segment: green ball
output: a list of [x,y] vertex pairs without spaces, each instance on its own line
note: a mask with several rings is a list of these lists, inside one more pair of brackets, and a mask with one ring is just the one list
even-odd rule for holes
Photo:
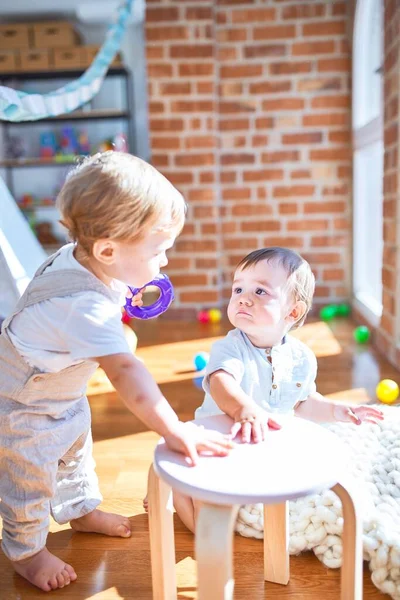
[[358,344],[364,344],[368,342],[370,338],[371,334],[369,328],[365,326],[359,326],[355,328],[353,332],[353,336],[355,340]]
[[325,321],[329,321],[333,319],[337,314],[337,307],[334,305],[327,305],[320,310],[320,318]]
[[339,316],[348,317],[351,311],[351,307],[348,304],[342,303],[337,306],[337,313]]

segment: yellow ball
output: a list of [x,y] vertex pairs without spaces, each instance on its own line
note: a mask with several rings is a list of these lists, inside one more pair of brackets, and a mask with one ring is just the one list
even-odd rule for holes
[[216,308],[212,309],[211,309],[208,311],[209,317],[210,322],[214,323],[218,323],[221,319],[222,318],[222,314],[220,310]]
[[378,398],[382,403],[386,404],[390,404],[394,403],[397,399],[399,395],[399,388],[398,384],[394,381],[390,379],[384,379],[379,382],[376,388],[376,394]]

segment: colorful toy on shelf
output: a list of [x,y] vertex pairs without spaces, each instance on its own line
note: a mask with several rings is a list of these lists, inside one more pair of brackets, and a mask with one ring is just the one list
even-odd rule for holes
[[60,143],[60,151],[61,155],[66,156],[75,156],[79,151],[79,147],[75,131],[73,127],[67,126],[62,128],[61,138]]
[[209,361],[210,356],[209,353],[205,352],[199,352],[194,355],[193,362],[195,367],[197,371],[202,371],[207,365]]
[[55,197],[49,196],[41,198],[36,196],[32,194],[23,194],[17,202],[19,207],[23,210],[33,210],[38,207],[44,207],[51,206],[53,207],[55,203]]
[[387,404],[391,404],[395,402],[399,396],[400,391],[398,384],[394,381],[390,379],[382,379],[378,384],[376,388],[376,393],[377,397],[382,403]]
[[364,344],[368,342],[370,338],[371,334],[369,328],[366,326],[359,326],[355,328],[353,332],[353,336],[355,340],[358,344]]
[[88,135],[86,131],[81,131],[78,136],[78,139],[79,151],[81,155],[90,155],[91,150],[90,149],[89,139]]
[[[160,296],[154,303],[148,306],[132,306],[130,297],[126,299],[125,310],[129,316],[141,319],[150,319],[158,316],[167,310],[174,299],[173,287],[168,277],[164,274],[161,274],[143,287],[152,286],[158,287],[160,291]],[[135,288],[128,286],[134,297],[143,288]]]
[[114,150],[114,147],[113,140],[109,138],[99,144],[98,151],[101,152],[105,152],[110,150]]
[[40,157],[44,159],[48,159],[52,158],[56,155],[57,147],[56,138],[54,132],[50,131],[45,131],[40,134],[40,146],[39,153]]
[[25,209],[33,207],[33,206],[35,202],[35,197],[31,194],[25,194],[21,196],[22,197],[18,200],[18,204],[21,209]]
[[55,204],[55,198],[48,196],[50,197],[43,197],[43,198],[39,200],[40,205],[45,206],[54,206]]

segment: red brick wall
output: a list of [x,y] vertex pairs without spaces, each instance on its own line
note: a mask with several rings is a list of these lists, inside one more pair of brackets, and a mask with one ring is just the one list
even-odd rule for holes
[[400,90],[399,74],[400,70],[400,6],[397,0],[387,0],[384,4],[385,8],[384,33],[385,54],[384,67],[384,143],[385,147],[384,168],[384,197],[383,201],[384,237],[383,269],[382,273],[383,287],[383,313],[380,326],[377,332],[377,342],[379,347],[389,359],[400,368],[400,309],[399,299],[400,287],[400,228],[399,224],[400,210],[399,163],[399,112]]
[[350,188],[351,166],[350,139],[350,65],[345,2],[234,0],[148,0],[146,25],[150,110],[150,131],[153,162],[184,193],[189,205],[187,225],[173,252],[168,270],[175,284],[178,305],[191,308],[225,303],[229,291],[232,268],[246,253],[258,247],[275,244],[294,247],[308,258],[317,277],[316,304],[350,298]]

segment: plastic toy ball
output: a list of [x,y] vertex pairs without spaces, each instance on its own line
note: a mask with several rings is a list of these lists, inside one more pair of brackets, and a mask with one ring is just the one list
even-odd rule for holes
[[337,312],[337,307],[334,305],[327,305],[320,310],[320,318],[324,321],[329,321],[336,317],[338,313]]
[[395,402],[399,396],[400,391],[398,384],[394,381],[390,379],[384,379],[379,382],[376,388],[376,393],[377,397],[382,403],[387,404],[391,404]]
[[203,379],[205,379],[201,376],[199,377],[195,377],[193,380],[194,386],[198,389],[202,390],[203,389],[202,385],[203,383]]
[[123,324],[129,324],[131,320],[131,317],[124,311],[121,318]]
[[340,316],[345,317],[349,316],[350,312],[351,312],[351,308],[348,304],[342,303],[337,306],[337,315]]
[[193,359],[194,365],[197,371],[201,371],[207,366],[209,359],[209,354],[206,352],[200,352],[196,354],[195,355]]
[[216,308],[215,308],[208,310],[209,319],[211,323],[216,323],[220,322],[221,318],[222,318],[222,314],[220,310]]
[[208,323],[210,320],[210,316],[208,312],[209,311],[200,311],[197,315],[197,320],[201,323]]
[[353,332],[353,336],[355,340],[358,344],[364,344],[368,342],[370,338],[371,334],[369,328],[365,326],[357,326]]

